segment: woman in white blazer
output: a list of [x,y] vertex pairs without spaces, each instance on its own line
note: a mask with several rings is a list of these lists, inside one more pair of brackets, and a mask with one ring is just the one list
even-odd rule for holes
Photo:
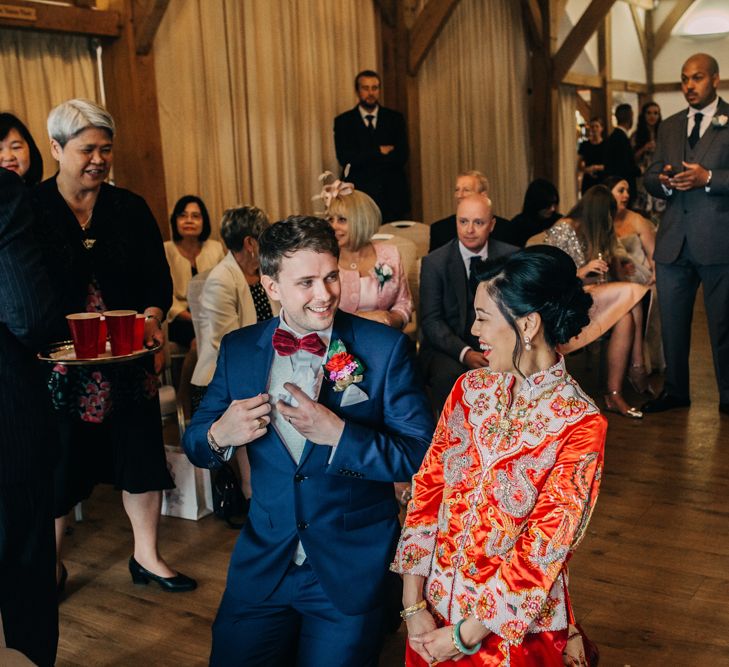
[[187,291],[190,280],[198,273],[203,273],[218,264],[224,258],[224,250],[220,242],[209,238],[211,231],[209,215],[204,203],[198,196],[187,195],[180,198],[174,206],[170,219],[172,240],[165,242],[164,246],[173,281],[173,302],[167,316],[169,325],[168,336],[170,340],[185,346],[190,346],[194,338],[194,332],[187,300]]
[[194,313],[198,330],[198,360],[192,377],[194,404],[198,404],[214,373],[221,339],[226,334],[236,329],[250,325],[278,314],[279,304],[269,300],[260,283],[258,252],[258,237],[270,223],[264,212],[254,206],[244,206],[226,210],[221,221],[221,235],[229,251],[222,261],[212,269],[205,281],[200,300],[199,314]]
[[[270,301],[260,283],[258,244],[258,237],[270,224],[266,214],[255,206],[243,206],[226,210],[221,221],[221,236],[229,251],[222,261],[210,271],[202,289],[198,312],[193,312],[198,332],[198,359],[192,378],[192,398],[193,412],[199,404],[214,373],[221,340],[229,332],[272,317],[280,312],[278,303]],[[242,490],[246,498],[251,498],[250,469],[245,448],[240,446],[235,456],[240,469]]]

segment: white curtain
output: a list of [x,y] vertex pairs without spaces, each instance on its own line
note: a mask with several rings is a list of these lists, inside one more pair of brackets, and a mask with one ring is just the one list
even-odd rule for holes
[[520,3],[513,0],[461,0],[422,66],[418,76],[422,167],[424,222],[430,222],[454,213],[453,188],[456,175],[461,170],[478,169],[489,177],[495,214],[510,218],[520,211],[529,176],[529,146],[527,80],[528,65]]
[[352,78],[359,70],[376,67],[376,35],[373,2],[347,0],[171,0],[155,40],[155,63],[168,203],[171,208],[180,195],[199,194],[208,205],[215,228],[223,210],[239,203],[254,204],[264,209],[273,220],[292,214],[313,212],[317,208],[310,198],[321,190],[316,177],[326,169],[338,173],[333,140],[333,117],[356,104]]
[[558,131],[558,180],[556,184],[560,197],[560,211],[566,214],[577,202],[577,131],[576,110],[577,106],[576,91],[572,86],[559,86]]
[[56,172],[56,164],[50,154],[46,123],[49,110],[64,101],[78,96],[97,101],[98,91],[95,57],[89,38],[17,30],[1,29],[0,34],[0,111],[12,112],[25,123],[33,136],[43,156],[45,178]]

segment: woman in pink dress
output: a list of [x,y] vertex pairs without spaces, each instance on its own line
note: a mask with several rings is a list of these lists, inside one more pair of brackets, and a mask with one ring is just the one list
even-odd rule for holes
[[413,303],[411,293],[398,249],[390,244],[370,241],[382,223],[381,212],[375,202],[364,192],[354,190],[351,185],[344,183],[324,202],[328,205],[325,216],[334,229],[340,248],[339,266],[340,270],[341,296],[340,309],[399,329],[403,329],[409,321],[412,313]]

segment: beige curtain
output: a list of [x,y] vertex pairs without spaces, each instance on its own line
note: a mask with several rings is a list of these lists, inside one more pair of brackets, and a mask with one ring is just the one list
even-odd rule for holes
[[520,211],[529,176],[529,148],[527,82],[527,57],[520,4],[511,0],[461,0],[422,66],[418,76],[422,166],[424,222],[432,222],[454,212],[453,189],[456,173],[466,169],[478,169],[489,177],[495,214],[510,218]]
[[559,86],[559,96],[558,175],[558,180],[555,184],[560,194],[560,211],[565,214],[577,203],[577,131],[576,110],[577,106],[576,91],[572,86]]
[[319,192],[318,175],[326,169],[337,172],[332,130],[334,116],[356,104],[352,80],[357,71],[376,66],[376,36],[373,3],[357,0],[171,0],[155,40],[155,62],[168,204],[171,208],[180,196],[191,193],[200,195],[209,207],[215,228],[224,208],[240,203],[252,203],[264,209],[273,220],[292,214],[315,211],[311,197]]
[[56,164],[50,154],[46,123],[49,110],[65,100],[79,96],[96,101],[98,94],[96,62],[89,38],[3,29],[0,32],[0,111],[9,111],[19,117],[27,126],[34,138],[43,156],[45,178],[56,172]]

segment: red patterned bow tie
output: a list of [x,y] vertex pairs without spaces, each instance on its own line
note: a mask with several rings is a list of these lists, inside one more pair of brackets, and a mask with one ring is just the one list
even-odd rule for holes
[[272,340],[273,347],[278,354],[282,356],[290,356],[299,350],[303,350],[319,356],[323,356],[327,347],[320,337],[315,333],[311,333],[304,336],[300,339],[283,329],[277,328],[274,332]]

